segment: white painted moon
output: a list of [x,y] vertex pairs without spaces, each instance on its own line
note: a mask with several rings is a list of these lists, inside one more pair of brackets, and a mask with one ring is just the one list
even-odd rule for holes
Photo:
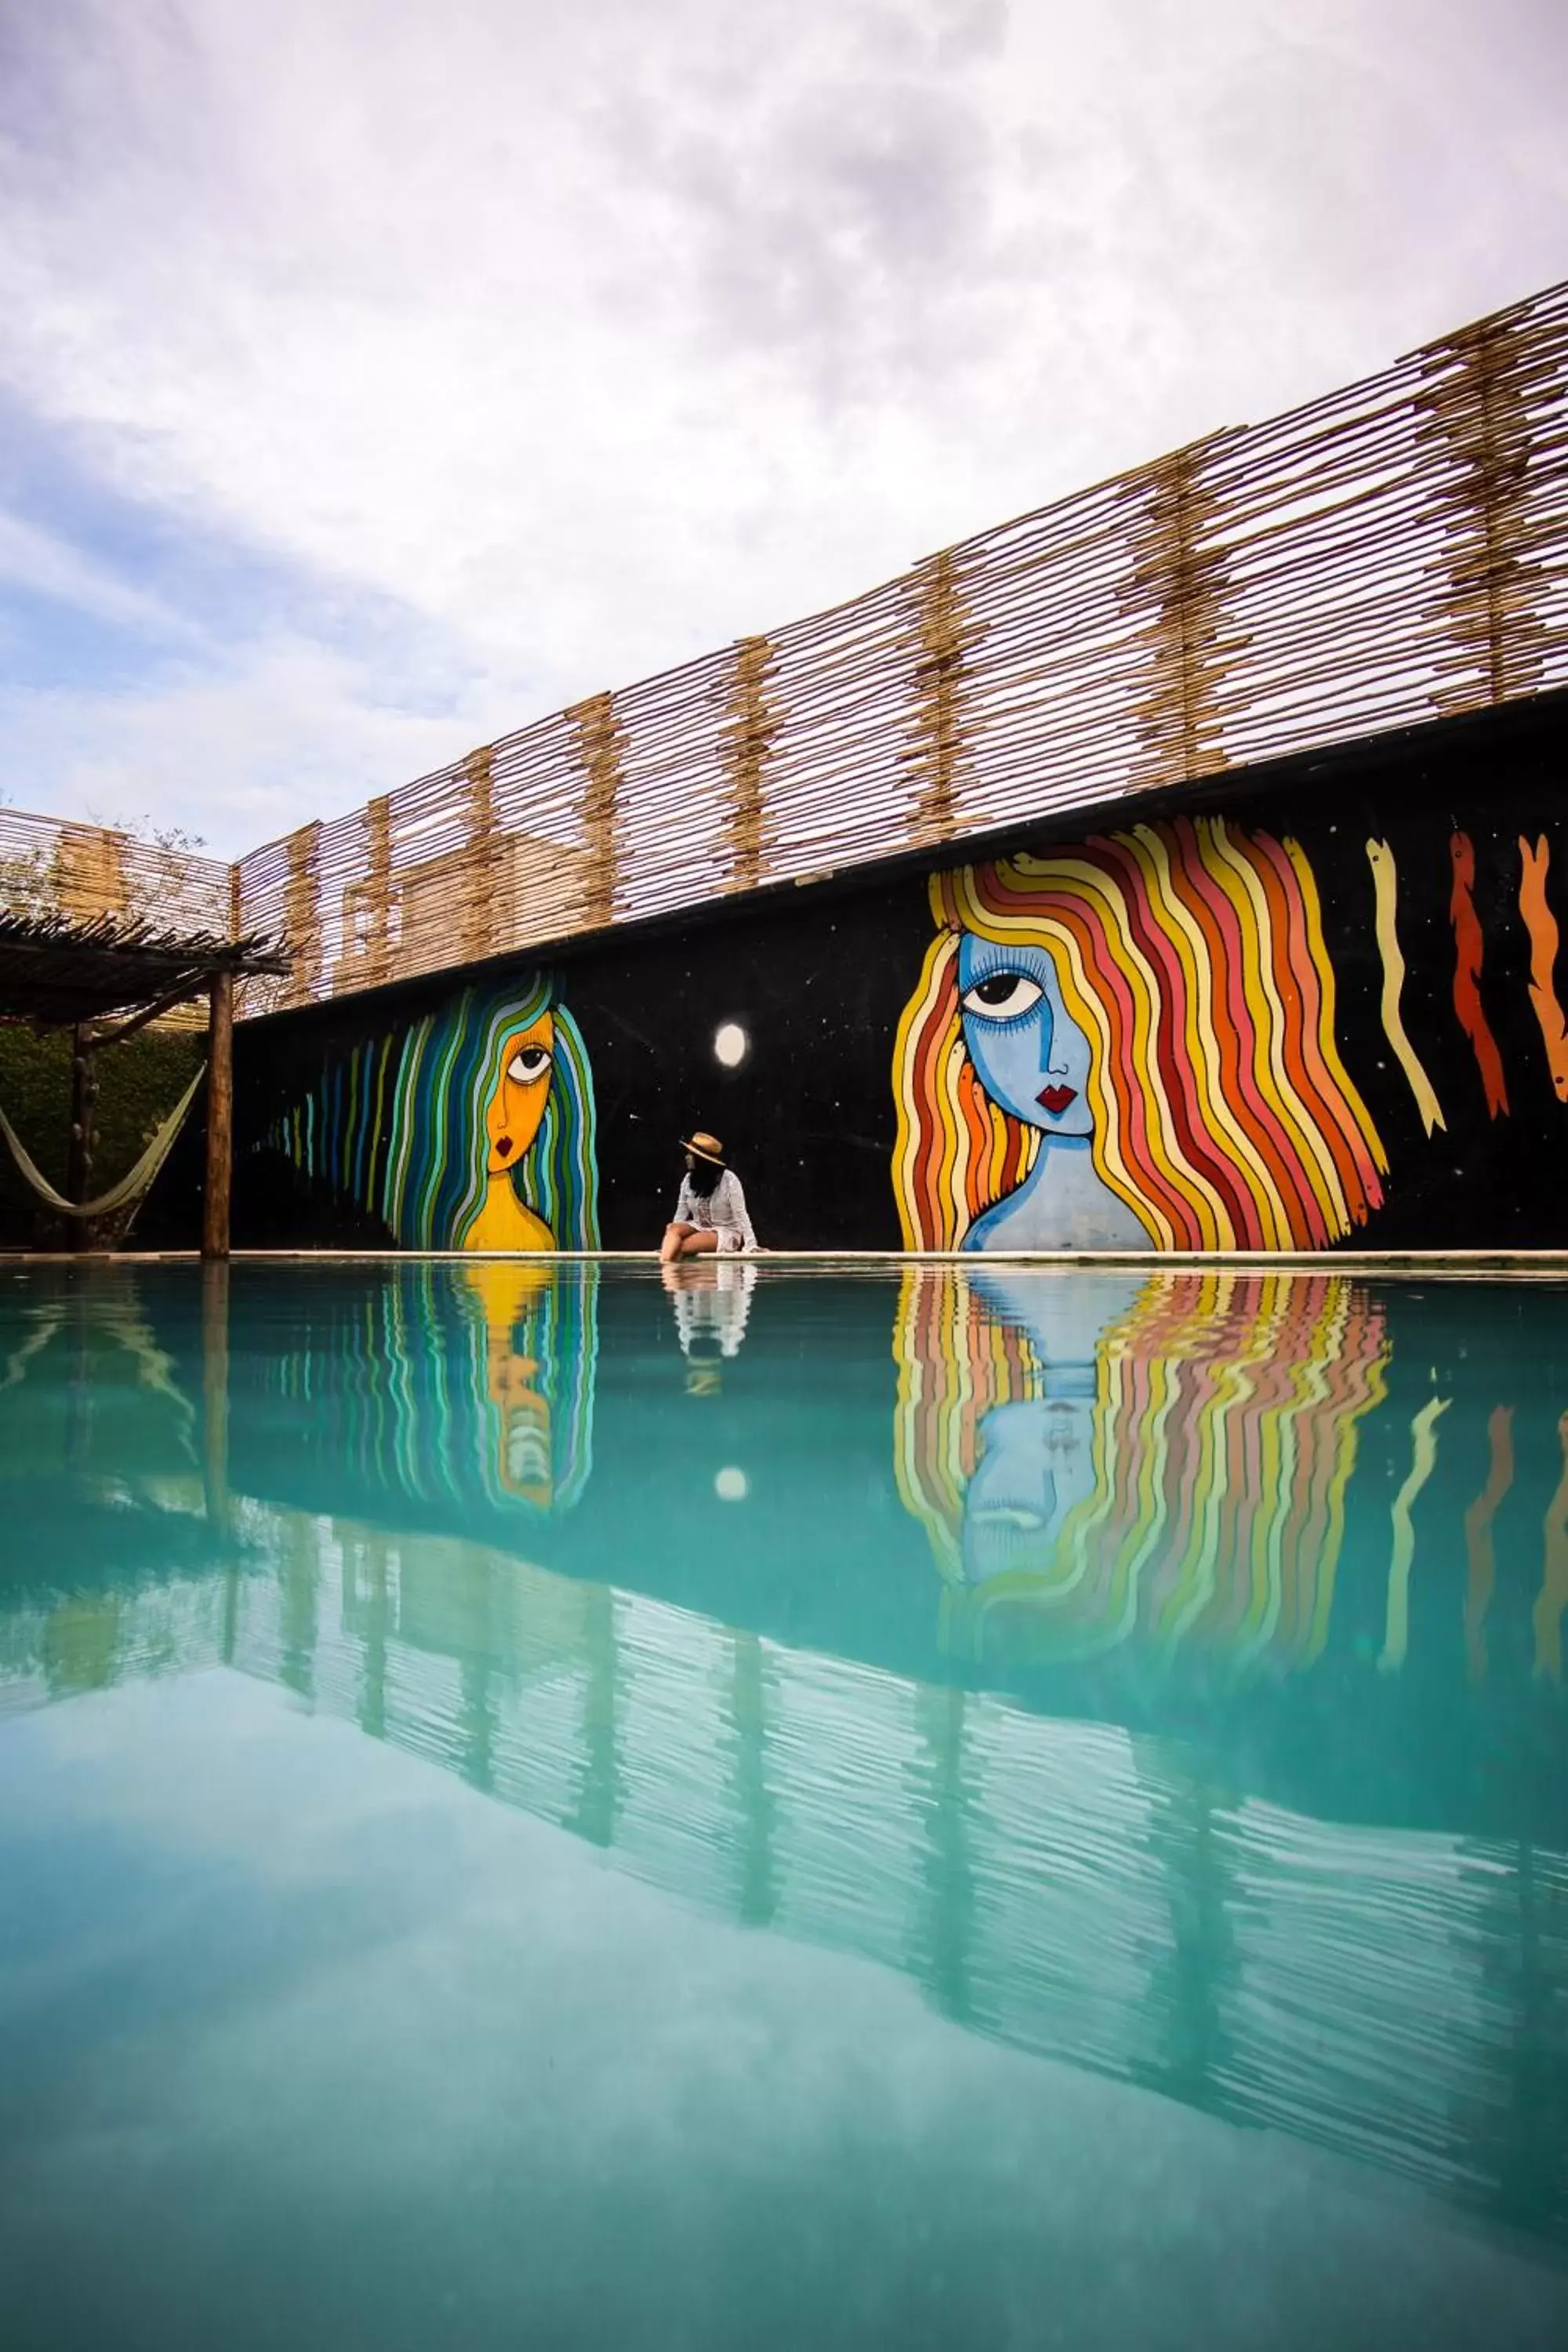
[[733,1022],[721,1024],[716,1032],[713,1049],[717,1059],[721,1066],[730,1068],[737,1067],[749,1051],[749,1041],[745,1029]]

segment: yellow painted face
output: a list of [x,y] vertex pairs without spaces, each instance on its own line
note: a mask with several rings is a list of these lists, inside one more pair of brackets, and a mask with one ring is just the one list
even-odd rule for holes
[[492,1177],[508,1171],[521,1162],[536,1138],[547,1101],[553,1056],[554,1024],[548,1012],[531,1024],[509,1034],[501,1047],[497,1079],[485,1112],[489,1150],[486,1174]]

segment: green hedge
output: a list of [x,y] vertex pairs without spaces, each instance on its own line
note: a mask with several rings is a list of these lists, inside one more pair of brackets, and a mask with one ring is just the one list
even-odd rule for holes
[[[205,1051],[205,1034],[144,1031],[121,1044],[106,1047],[98,1056],[97,1140],[91,1179],[95,1195],[127,1172],[187,1086]],[[63,1189],[66,1173],[70,1104],[70,1033],[58,1030],[40,1035],[22,1026],[0,1026],[0,1104],[45,1177]],[[34,1240],[37,1203],[0,1139],[0,1247],[28,1246]]]

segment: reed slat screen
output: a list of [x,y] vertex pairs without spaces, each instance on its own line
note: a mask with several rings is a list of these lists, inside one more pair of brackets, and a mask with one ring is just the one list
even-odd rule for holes
[[[246,984],[248,1014],[342,993],[747,890],[1114,801],[1310,747],[1496,703],[1568,682],[1568,286],[1561,286],[1415,352],[1385,372],[1258,427],[1221,432],[1143,467],[961,543],[853,601],[543,719],[339,818],[299,829],[225,868],[193,867],[192,890],[222,892],[232,928],[286,939],[291,976]],[[0,859],[17,829],[45,823],[0,811]]]
[[[237,938],[238,868],[180,846],[141,840],[124,833],[84,823],[37,815],[0,805],[0,907],[26,914],[59,913],[85,922],[104,915],[152,923],[161,930]],[[160,1026],[189,1029],[205,1021],[204,1006],[179,1006],[162,1017]]]

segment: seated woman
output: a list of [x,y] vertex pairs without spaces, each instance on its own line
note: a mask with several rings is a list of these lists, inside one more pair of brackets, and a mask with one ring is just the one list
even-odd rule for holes
[[686,1154],[686,1172],[680,1187],[673,1221],[668,1225],[660,1248],[661,1261],[667,1264],[709,1252],[733,1253],[754,1250],[758,1247],[739,1180],[724,1163],[721,1144],[715,1136],[700,1129],[682,1145]]

